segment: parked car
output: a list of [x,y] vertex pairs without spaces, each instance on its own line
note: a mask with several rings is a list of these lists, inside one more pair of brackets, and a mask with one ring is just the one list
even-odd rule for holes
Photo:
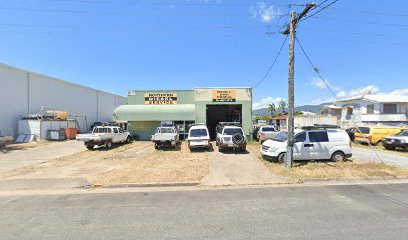
[[[296,129],[294,138],[293,159],[296,160],[324,160],[329,159],[333,161],[341,161],[352,156],[351,146],[351,142],[349,137],[345,130],[337,129],[312,129],[304,130]],[[288,133],[285,130],[273,138],[264,142],[261,147],[260,150],[262,156],[279,162],[283,162],[285,157],[287,144]]]
[[234,149],[234,150],[238,149],[243,152],[247,151],[246,150],[247,139],[241,127],[233,126],[227,126],[223,127],[219,137],[218,138],[218,146],[219,152],[221,152],[228,148],[230,149]]
[[262,143],[267,140],[272,138],[278,134],[279,132],[272,126],[263,126],[259,128],[257,135],[257,139]]
[[152,139],[150,139],[154,142],[154,146],[157,150],[160,147],[166,146],[175,148],[179,142],[179,135],[176,128],[174,127],[158,127],[154,135],[152,135]]
[[223,128],[227,126],[232,126],[241,127],[241,123],[237,122],[220,122],[216,127],[216,143],[217,147],[220,139],[220,138],[222,135]]
[[204,148],[209,149],[210,147],[210,137],[208,128],[204,125],[195,125],[191,127],[190,127],[187,140],[188,142],[188,146],[190,149],[199,148]]
[[408,130],[404,130],[399,133],[393,136],[385,138],[383,141],[383,145],[385,149],[392,150],[396,149],[397,148],[402,148],[408,151]]
[[380,126],[382,127],[374,126],[370,126],[368,127],[358,127],[358,128],[355,133],[355,141],[361,143],[369,143],[375,145],[382,143],[383,140],[387,137],[392,136],[400,132],[405,129],[398,127],[388,127]]
[[130,143],[132,140],[130,133],[125,131],[119,127],[113,126],[95,126],[92,133],[86,134],[80,134],[75,137],[79,141],[83,141],[87,149],[91,150],[96,146],[103,146],[108,149],[112,148],[113,144],[118,143]]

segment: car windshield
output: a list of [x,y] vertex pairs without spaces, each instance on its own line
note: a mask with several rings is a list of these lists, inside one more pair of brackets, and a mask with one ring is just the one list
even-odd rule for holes
[[159,128],[158,132],[161,133],[174,133],[174,129],[172,128]]
[[193,129],[191,130],[190,131],[190,137],[203,137],[207,136],[207,130],[205,129]]
[[111,129],[109,128],[95,128],[94,131],[94,133],[111,133]]
[[239,134],[243,134],[242,130],[239,128],[225,128],[224,131],[223,135],[233,135],[238,133]]
[[408,137],[408,130],[404,130],[399,133],[394,136]]
[[288,137],[288,133],[286,132],[282,132],[276,135],[276,136],[272,138],[272,140],[282,142],[286,141]]
[[370,132],[370,128],[368,127],[359,127],[356,131],[358,134],[360,132],[364,134],[369,134]]
[[261,131],[266,132],[271,132],[275,131],[275,129],[271,127],[266,127],[261,129],[263,130]]

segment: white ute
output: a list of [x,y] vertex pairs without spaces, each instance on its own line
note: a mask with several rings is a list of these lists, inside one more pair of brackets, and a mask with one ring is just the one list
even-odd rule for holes
[[208,128],[204,125],[194,125],[189,129],[188,138],[188,145],[190,149],[197,148],[204,148],[209,149],[210,147],[210,138]]
[[166,146],[170,146],[174,148],[176,147],[179,141],[179,135],[176,128],[174,127],[158,127],[154,135],[152,135],[152,139],[150,139],[154,142],[154,146],[157,150],[160,147]]
[[[341,161],[352,156],[350,136],[343,130],[339,129],[311,129],[309,130],[295,130],[293,154],[294,160],[324,160]],[[286,151],[288,133],[285,130],[273,138],[264,142],[261,147],[260,150],[262,156],[279,162],[283,162],[285,157]]]
[[93,129],[92,133],[86,134],[80,134],[75,138],[79,141],[84,141],[86,148],[90,150],[94,148],[94,146],[103,146],[108,149],[111,149],[114,143],[130,143],[132,140],[131,136],[129,132],[125,132],[122,128],[115,126],[98,126]]

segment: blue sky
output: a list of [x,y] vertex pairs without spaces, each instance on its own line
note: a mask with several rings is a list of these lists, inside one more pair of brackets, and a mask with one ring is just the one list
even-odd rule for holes
[[[197,87],[216,87],[253,86],[262,79],[277,53],[285,37],[281,34],[264,34],[268,31],[275,33],[285,23],[289,4],[304,4],[308,1],[193,0],[6,0],[0,0],[0,62],[125,96],[128,89],[191,89]],[[396,0],[387,2],[376,0],[364,1],[340,0],[328,8],[299,24],[297,36],[314,63],[340,98],[368,92],[408,94],[408,13],[408,1]],[[318,103],[333,100],[333,96],[322,85],[297,45],[296,48],[295,78],[296,84],[296,105]],[[257,108],[287,98],[287,78],[288,48],[286,44],[275,66],[262,84],[254,90],[254,104]],[[292,6],[290,10],[301,11],[303,6]]]

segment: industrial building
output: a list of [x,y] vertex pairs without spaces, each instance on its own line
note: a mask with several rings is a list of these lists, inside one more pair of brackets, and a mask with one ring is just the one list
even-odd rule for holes
[[128,104],[119,107],[115,109],[113,114],[115,120],[120,121],[128,122],[128,129],[132,135],[137,135],[142,140],[149,140],[157,127],[163,124],[168,124],[176,126],[180,134],[182,140],[188,132],[189,126],[194,123],[203,123],[207,124],[212,138],[216,135],[215,129],[219,122],[237,122],[241,123],[245,134],[250,138],[252,130],[252,88],[198,88],[193,90],[130,90],[128,93]]
[[[3,64],[0,64],[0,131],[5,135],[11,135],[16,136],[18,132],[18,122],[22,115],[38,114],[44,106],[68,112],[70,118],[77,119],[80,124],[79,128],[86,128],[84,122],[86,117],[88,126],[97,121],[103,122],[112,120],[112,113],[115,108],[126,103],[126,98],[91,88],[68,82],[29,71]],[[83,131],[87,131],[90,129],[79,129]]]

